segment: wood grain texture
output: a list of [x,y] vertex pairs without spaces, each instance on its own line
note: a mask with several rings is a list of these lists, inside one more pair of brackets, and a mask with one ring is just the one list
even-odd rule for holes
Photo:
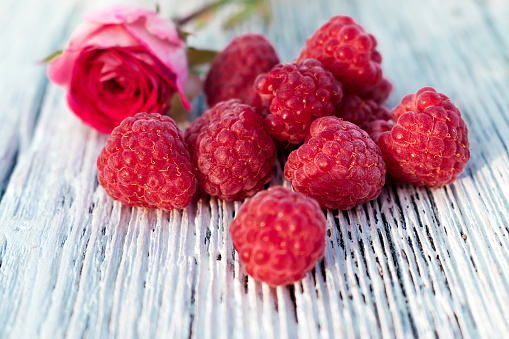
[[[233,34],[250,30],[265,33],[274,43],[283,61],[292,61],[309,35],[333,14],[350,14],[370,32],[375,32],[384,61],[384,72],[396,85],[388,106],[392,107],[406,94],[428,85],[448,95],[460,109],[469,127],[472,159],[456,183],[436,190],[389,182],[378,199],[345,212],[327,211],[327,245],[325,257],[302,281],[288,287],[270,288],[247,277],[228,238],[228,226],[241,205],[204,197],[183,211],[165,212],[125,207],[109,199],[98,184],[95,161],[107,137],[82,124],[66,107],[64,91],[47,82],[43,67],[35,62],[65,42],[84,11],[105,4],[99,1],[9,0],[0,7],[0,73],[0,266],[0,338],[76,338],[87,337],[152,338],[282,338],[435,337],[509,337],[509,112],[508,1],[499,0],[429,1],[420,3],[401,0],[334,1],[272,0],[273,24],[266,28],[256,18],[232,32],[220,33],[218,22],[189,40],[193,46],[221,49]],[[182,14],[201,5],[199,0],[182,4],[175,0],[161,3],[162,13],[167,16]],[[277,173],[271,185],[287,184],[277,163]],[[143,3],[148,8],[155,8],[155,1]]]

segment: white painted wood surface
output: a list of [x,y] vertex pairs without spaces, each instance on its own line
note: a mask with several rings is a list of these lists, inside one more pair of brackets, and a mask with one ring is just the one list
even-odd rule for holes
[[[97,183],[95,162],[106,137],[81,124],[66,107],[63,90],[47,82],[43,67],[35,62],[58,47],[62,47],[84,11],[106,3],[98,0],[3,0],[0,9],[0,338],[162,337],[175,338],[283,338],[430,337],[509,338],[509,102],[509,2],[505,0],[431,0],[424,2],[397,0],[336,1],[272,0],[274,23],[266,28],[256,19],[227,34],[219,33],[217,25],[191,39],[193,46],[221,49],[234,33],[252,30],[266,33],[275,44],[283,61],[293,60],[307,37],[333,14],[350,14],[378,37],[385,73],[396,85],[390,101],[391,109],[403,95],[429,84],[450,97],[461,110],[470,130],[472,159],[457,182],[445,188],[429,189],[389,183],[377,200],[347,212],[329,211],[327,249],[324,260],[303,280],[291,286],[272,289],[247,277],[235,254],[227,234],[228,225],[241,204],[202,199],[182,212],[166,213],[126,207],[111,201]],[[202,1],[169,1],[160,3],[164,15],[184,14]],[[280,169],[272,184],[284,183]],[[156,1],[138,1],[150,9]]]

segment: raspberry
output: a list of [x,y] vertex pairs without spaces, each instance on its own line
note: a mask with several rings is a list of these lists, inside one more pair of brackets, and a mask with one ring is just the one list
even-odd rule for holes
[[314,121],[310,129],[311,137],[298,149],[290,154],[284,168],[285,177],[291,182],[294,190],[316,199],[323,208],[347,210],[357,205],[374,199],[379,195],[385,182],[386,167],[378,147],[369,137],[367,133],[352,123],[340,120],[336,117],[324,117]]
[[375,87],[367,91],[358,94],[364,99],[367,100],[372,100],[380,105],[386,102],[390,95],[393,89],[392,83],[386,78],[382,78]]
[[325,70],[320,62],[311,58],[299,63],[278,64],[267,74],[259,75],[255,82],[255,86],[263,101],[270,106],[270,112],[265,119],[265,127],[268,133],[278,140],[296,144],[300,143],[309,133],[309,127],[314,119],[333,114],[334,105],[338,104],[343,94],[341,86],[334,78],[330,72]]
[[193,163],[198,167],[197,178],[199,183],[208,194],[229,201],[241,200],[256,193],[267,183],[271,180],[273,173],[273,166],[276,156],[274,141],[265,131],[263,125],[263,116],[250,106],[234,99],[224,102],[220,102],[213,108],[205,112],[204,116],[194,122],[185,134],[185,140],[189,142]]
[[[411,111],[416,111],[415,102],[415,94],[408,94],[403,97],[403,98],[399,104],[391,111],[392,119],[396,122],[400,116],[406,112]],[[430,86],[426,88],[430,89]]]
[[[414,95],[407,95],[392,114],[399,117],[396,124],[392,129],[381,134],[378,141],[390,175],[405,183],[411,183],[418,186],[436,187],[452,183],[464,169],[470,157],[468,130],[460,112],[447,96],[438,92],[430,87],[424,87]],[[407,108],[412,110],[403,112]]]
[[174,209],[185,208],[190,202],[196,188],[194,169],[186,146],[183,141],[183,137],[172,118],[155,113],[139,113],[132,117],[126,118],[113,130],[97,160],[98,173],[98,180],[110,197],[126,205],[162,209],[168,211]]
[[380,138],[381,134],[392,129],[394,125],[395,124],[393,120],[386,120],[378,119],[380,120],[375,120],[369,124],[366,130],[366,131],[371,138],[372,138],[374,142],[378,144],[379,136]]
[[359,126],[361,129],[366,130],[368,126],[372,121],[380,119],[381,120],[388,120],[391,118],[391,114],[388,109],[372,100],[367,100],[356,94],[347,93],[344,96],[340,104],[336,107],[334,115],[342,119],[353,123]]
[[197,140],[202,131],[206,130],[211,121],[212,117],[220,117],[222,113],[234,104],[242,103],[237,99],[232,99],[222,102],[220,102],[211,108],[206,111],[187,128],[184,135],[184,139],[189,149],[190,154],[193,154],[197,144]]
[[367,91],[374,87],[382,78],[381,57],[380,53],[376,50],[377,42],[373,35],[365,33],[363,28],[349,16],[334,16],[322,26],[308,39],[297,60],[298,61],[309,58],[314,58],[322,62],[325,68],[332,72],[336,79],[341,82],[345,91],[350,92],[362,92]]
[[274,187],[257,194],[242,205],[237,215],[232,222],[229,231],[235,250],[239,253],[239,258],[248,274],[258,280],[274,286],[291,284],[303,278],[306,273],[311,270],[324,254],[325,244],[326,218],[315,200],[296,192],[292,192],[282,187]]
[[237,98],[249,104],[253,104],[259,101],[253,87],[253,83],[257,76],[262,73],[267,72],[274,66],[279,63],[279,58],[274,48],[270,42],[265,36],[258,34],[245,34],[233,38],[223,51],[218,54],[211,65],[209,72],[205,81],[204,89],[209,107],[212,107],[220,101]]

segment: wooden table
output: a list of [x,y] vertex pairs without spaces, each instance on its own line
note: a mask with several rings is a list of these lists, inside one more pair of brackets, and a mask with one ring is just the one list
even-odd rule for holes
[[[272,0],[273,24],[267,28],[256,18],[232,32],[220,33],[218,23],[189,40],[193,46],[221,49],[234,34],[251,30],[266,33],[276,46],[282,61],[292,61],[311,32],[334,14],[351,15],[378,38],[385,75],[396,84],[388,106],[394,107],[403,95],[429,85],[448,95],[460,109],[469,127],[472,157],[465,171],[454,184],[438,189],[417,188],[409,185],[388,184],[377,200],[345,212],[328,211],[327,249],[324,260],[298,284],[272,289],[246,276],[227,235],[228,225],[241,203],[226,203],[217,199],[201,200],[184,210],[170,213],[125,207],[107,197],[97,182],[96,159],[107,137],[80,123],[66,106],[63,90],[48,82],[44,67],[36,61],[63,45],[79,21],[80,13],[106,3],[98,0],[6,0],[0,8],[0,338],[162,337],[175,338],[223,338],[460,337],[509,337],[509,65],[509,0],[415,1],[394,0],[332,1]],[[163,15],[185,14],[200,5],[201,1],[177,2],[160,2]],[[273,184],[284,184],[279,166]],[[155,8],[155,1],[138,1],[148,8]]]

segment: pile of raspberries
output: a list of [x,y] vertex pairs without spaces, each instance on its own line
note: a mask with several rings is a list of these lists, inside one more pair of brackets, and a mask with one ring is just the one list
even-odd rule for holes
[[[291,284],[302,278],[324,254],[326,222],[322,209],[348,209],[377,198],[388,176],[400,181],[418,186],[437,187],[452,183],[463,171],[470,157],[468,131],[460,112],[447,96],[430,87],[423,87],[415,93],[406,95],[392,111],[383,106],[392,91],[392,84],[382,74],[382,58],[377,49],[377,40],[349,16],[334,16],[308,39],[295,61],[281,64],[276,51],[265,35],[247,34],[235,37],[213,62],[204,84],[206,98],[210,108],[182,134],[172,118],[155,113],[139,113],[123,121],[111,134],[97,161],[99,181],[110,197],[126,205],[168,210],[185,208],[199,191],[229,201],[238,201],[251,197],[241,207],[230,227],[231,239],[247,274],[272,286]],[[294,191],[279,186],[263,190],[272,178],[278,151],[285,155],[284,174]]]

